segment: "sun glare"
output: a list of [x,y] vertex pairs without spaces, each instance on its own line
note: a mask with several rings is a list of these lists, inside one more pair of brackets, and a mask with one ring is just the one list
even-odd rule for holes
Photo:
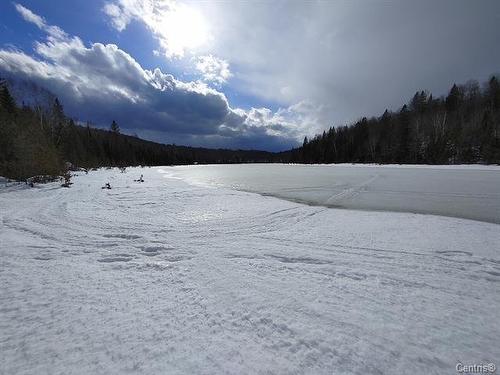
[[209,38],[208,26],[204,17],[197,9],[182,4],[177,6],[166,14],[162,22],[161,31],[167,43],[167,52],[174,56],[183,56],[186,50],[191,51],[201,46],[207,42]]

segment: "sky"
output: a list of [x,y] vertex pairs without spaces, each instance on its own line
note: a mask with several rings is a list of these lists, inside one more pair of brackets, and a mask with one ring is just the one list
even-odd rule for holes
[[14,2],[1,0],[0,5],[0,74],[33,81],[57,95],[63,104],[68,115],[82,122],[90,121],[97,127],[108,127],[115,119],[123,132],[159,142],[198,146],[269,150],[278,151],[299,145],[305,136],[311,137],[332,126],[349,124],[364,116],[380,116],[386,108],[397,111],[418,90],[427,90],[436,95],[445,95],[454,83],[464,83],[471,79],[483,81],[500,72],[500,0],[423,0],[418,2],[409,0],[253,1],[95,0],[21,0]]

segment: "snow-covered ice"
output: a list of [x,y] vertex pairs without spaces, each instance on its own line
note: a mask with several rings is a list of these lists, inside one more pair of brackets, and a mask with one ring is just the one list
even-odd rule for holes
[[[0,190],[0,374],[270,374],[431,374],[454,373],[456,363],[488,363],[500,360],[500,225],[484,222],[420,214],[359,211],[311,206],[221,187],[211,188],[172,178],[174,168],[100,170],[75,177],[73,187],[66,189],[50,184],[30,189],[19,186]],[[111,182],[112,190],[100,189],[105,182]],[[145,183],[132,182],[143,173]]]
[[398,165],[352,164],[295,165],[285,164],[236,164],[221,167],[216,165],[180,166],[171,170],[172,175],[199,184],[232,187],[241,190],[260,193],[309,204],[341,208],[409,212],[440,215],[485,221],[500,224],[500,165]]

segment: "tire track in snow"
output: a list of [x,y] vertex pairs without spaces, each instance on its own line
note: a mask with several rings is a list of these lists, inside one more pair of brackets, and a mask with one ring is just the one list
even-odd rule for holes
[[331,195],[325,202],[326,205],[332,205],[336,202],[343,200],[350,199],[361,193],[363,189],[375,181],[380,176],[377,174],[359,184],[349,188],[343,190],[342,192]]

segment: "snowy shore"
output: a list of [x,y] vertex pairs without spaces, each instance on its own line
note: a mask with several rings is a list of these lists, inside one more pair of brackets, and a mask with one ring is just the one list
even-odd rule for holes
[[[181,179],[173,179],[168,168],[140,168],[121,173],[117,170],[101,170],[74,177],[74,185],[66,190],[53,183],[31,189],[19,188],[0,189],[0,374],[251,374],[260,373],[293,374],[431,374],[454,373],[456,363],[488,363],[500,359],[500,252],[500,228],[498,224],[428,215],[344,210],[310,206],[239,191],[188,184]],[[101,190],[103,183],[110,182],[113,190]],[[145,183],[132,182],[143,173]]]

